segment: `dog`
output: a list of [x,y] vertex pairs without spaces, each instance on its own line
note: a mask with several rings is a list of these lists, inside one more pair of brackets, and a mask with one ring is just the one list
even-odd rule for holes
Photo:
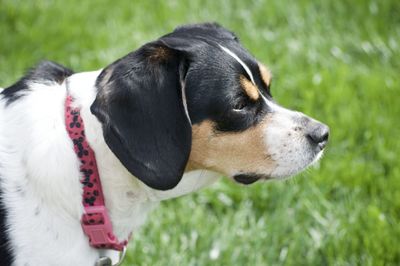
[[82,203],[83,192],[81,160],[74,149],[76,142],[69,137],[65,118],[66,98],[71,96],[71,108],[79,110],[87,141],[94,153],[105,201],[115,237],[127,240],[145,221],[147,213],[161,201],[190,193],[211,184],[223,176],[245,185],[261,180],[280,179],[297,174],[320,158],[328,141],[329,127],[301,113],[282,108],[271,97],[271,75],[268,69],[254,58],[242,45],[234,33],[215,23],[183,25],[154,41],[148,43],[102,69],[96,71],[76,73],[65,67],[50,61],[41,62],[17,82],[0,92],[0,265],[102,265],[98,259],[106,258],[118,264],[120,251],[92,247],[82,228],[81,219],[85,209]]

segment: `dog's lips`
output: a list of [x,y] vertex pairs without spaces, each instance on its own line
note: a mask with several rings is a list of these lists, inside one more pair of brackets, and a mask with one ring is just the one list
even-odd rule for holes
[[251,184],[261,179],[266,178],[262,175],[250,173],[245,173],[247,174],[238,174],[234,176],[233,177],[236,182],[247,185]]

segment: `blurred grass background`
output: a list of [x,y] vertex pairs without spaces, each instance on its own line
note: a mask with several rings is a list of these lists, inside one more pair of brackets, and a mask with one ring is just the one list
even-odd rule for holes
[[244,45],[261,61],[270,66],[274,76],[272,91],[277,101],[285,106],[302,111],[328,124],[331,128],[331,138],[325,157],[318,166],[289,181],[260,183],[248,187],[240,186],[226,180],[195,194],[166,202],[153,212],[142,231],[134,236],[125,265],[362,265],[400,265],[400,169],[398,156],[400,152],[400,79],[400,4],[399,0],[305,1],[274,0],[234,1],[223,0],[163,1],[77,1],[38,1],[0,0],[0,86],[7,87],[40,59],[50,59],[71,67],[77,72],[101,68],[145,43],[173,30],[177,25],[194,22],[217,21],[237,33]]

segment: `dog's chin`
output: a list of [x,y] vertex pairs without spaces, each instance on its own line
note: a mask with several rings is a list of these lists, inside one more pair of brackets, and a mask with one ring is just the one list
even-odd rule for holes
[[274,179],[288,179],[296,175],[313,166],[322,158],[324,150],[321,150],[315,154],[313,158],[310,159],[308,163],[306,163],[302,166],[293,168],[289,168],[286,170],[288,171],[276,173],[278,172],[273,172],[269,175],[262,174],[256,173],[240,173],[233,176],[233,178],[236,182],[241,184],[248,185],[252,184],[258,181],[262,181]]
[[322,158],[324,150],[319,150],[312,155],[310,156],[305,156],[306,159],[302,161],[302,163],[292,165],[292,167],[289,166],[278,169],[277,169],[271,173],[271,179],[288,179],[299,174],[309,168],[313,166]]

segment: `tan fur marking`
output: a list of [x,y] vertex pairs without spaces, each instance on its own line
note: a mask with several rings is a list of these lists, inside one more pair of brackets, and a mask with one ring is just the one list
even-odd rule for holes
[[114,69],[113,67],[110,67],[104,70],[104,74],[99,84],[100,88],[102,88],[99,92],[97,96],[98,100],[102,102],[102,104],[106,105],[107,99],[109,98],[109,94],[112,92],[111,89],[112,86],[109,86],[110,83],[114,81],[110,81],[111,78],[113,73]]
[[150,56],[149,57],[150,60],[159,61],[164,61],[168,59],[171,55],[171,51],[164,47],[160,46],[155,48],[154,49],[154,50]]
[[241,172],[269,174],[275,169],[276,164],[267,152],[264,141],[264,132],[269,120],[266,119],[255,126],[248,129],[242,132],[233,133],[223,132],[216,132],[214,123],[210,121],[205,121],[198,125],[194,125],[192,131],[192,148],[187,169],[210,169],[228,175],[233,175]]
[[103,76],[102,80],[100,82],[100,86],[102,87],[106,85],[110,80],[111,77],[113,73],[114,68],[113,67],[111,68],[111,67],[104,70],[105,74]]
[[270,85],[271,80],[272,76],[271,73],[263,64],[259,63],[259,68],[262,79],[264,83],[268,86]]
[[260,95],[259,94],[258,88],[250,81],[245,77],[242,74],[240,77],[240,82],[242,87],[246,93],[249,97],[251,99],[255,101],[259,99]]

